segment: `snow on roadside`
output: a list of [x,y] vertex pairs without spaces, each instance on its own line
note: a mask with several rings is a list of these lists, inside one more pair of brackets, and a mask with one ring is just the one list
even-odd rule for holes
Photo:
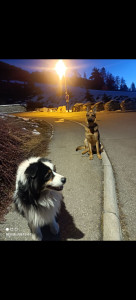
[[35,129],[32,131],[33,134],[40,135],[40,132]]

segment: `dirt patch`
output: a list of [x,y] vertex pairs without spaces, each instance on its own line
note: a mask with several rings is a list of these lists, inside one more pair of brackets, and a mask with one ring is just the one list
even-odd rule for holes
[[12,197],[15,185],[15,179],[17,168],[20,162],[27,158],[31,156],[46,156],[48,153],[48,146],[52,132],[52,129],[50,125],[44,121],[42,121],[31,119],[12,117],[5,115],[0,115],[0,221],[4,221],[4,215],[9,211],[9,207],[13,200]]

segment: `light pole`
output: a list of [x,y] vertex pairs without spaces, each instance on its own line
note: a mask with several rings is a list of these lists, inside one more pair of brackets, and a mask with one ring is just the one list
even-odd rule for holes
[[65,74],[66,70],[66,68],[63,61],[61,60],[59,60],[56,65],[55,69],[58,75],[59,75],[60,81],[64,75],[65,83],[65,96],[66,104],[68,112],[69,112],[69,96],[67,92],[66,78]]

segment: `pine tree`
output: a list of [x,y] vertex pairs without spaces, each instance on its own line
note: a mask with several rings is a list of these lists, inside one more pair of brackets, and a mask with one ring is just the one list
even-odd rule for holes
[[89,78],[92,82],[92,89],[94,89],[101,90],[104,84],[104,82],[101,72],[99,71],[100,70],[94,67],[92,71],[91,76]]
[[106,83],[106,78],[107,74],[106,76],[106,71],[104,67],[102,68],[101,68],[100,72],[104,82],[105,85]]
[[119,90],[120,84],[120,80],[119,76],[116,76],[115,79],[115,89],[118,90]]
[[113,75],[111,73],[107,73],[106,79],[106,83],[107,89],[113,91],[111,90],[115,90],[115,81]]
[[120,90],[123,91],[128,91],[128,88],[125,81],[123,77],[121,79]]
[[131,90],[132,92],[136,91],[135,85],[133,81],[131,85]]

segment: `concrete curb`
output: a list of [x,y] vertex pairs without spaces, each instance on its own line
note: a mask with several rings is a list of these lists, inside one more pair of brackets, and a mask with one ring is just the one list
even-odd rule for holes
[[103,151],[102,156],[102,160],[104,168],[104,203],[103,222],[103,241],[121,241],[122,239],[122,235],[119,217],[119,212],[117,202],[116,190],[115,185],[115,181],[111,164],[105,151]]

